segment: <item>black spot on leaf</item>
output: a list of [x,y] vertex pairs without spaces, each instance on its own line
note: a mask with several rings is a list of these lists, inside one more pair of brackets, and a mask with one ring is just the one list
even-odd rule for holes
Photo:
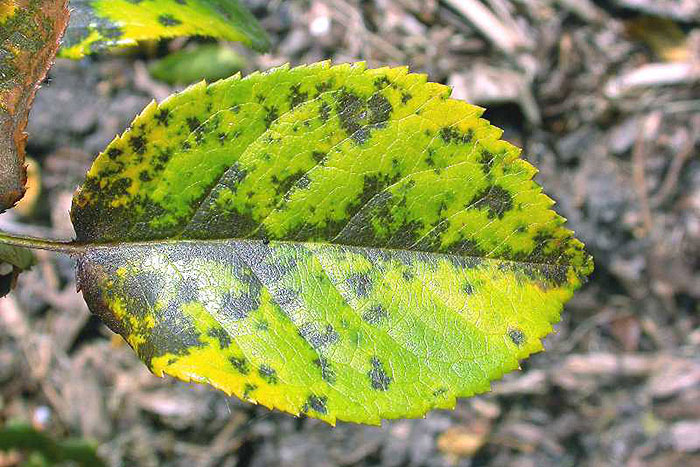
[[369,123],[373,125],[377,125],[384,124],[390,117],[393,107],[386,97],[380,93],[375,93],[370,98],[367,103],[370,112]]
[[269,366],[264,364],[259,367],[258,372],[259,376],[266,382],[271,385],[275,385],[279,382],[276,370]]
[[153,358],[169,354],[180,356],[188,354],[194,348],[206,347],[208,343],[200,341],[200,335],[189,318],[180,311],[177,303],[171,303],[165,310],[160,313],[152,315],[155,320],[155,325],[147,329],[136,329],[135,332],[142,333],[147,336],[146,340],[136,348],[137,354],[150,367]]
[[481,164],[482,170],[485,174],[489,173],[496,159],[496,155],[492,152],[485,149],[483,149],[479,157],[478,162]]
[[279,112],[276,106],[265,106],[264,109],[266,113],[265,118],[265,120],[266,128],[270,128],[270,127],[279,117]]
[[194,132],[198,130],[200,128],[201,124],[200,120],[196,117],[187,117],[186,122],[190,131],[190,132]]
[[221,349],[225,349],[229,347],[232,342],[231,337],[228,333],[223,327],[218,326],[210,329],[207,333],[208,336],[215,338],[219,341],[219,345]]
[[165,109],[163,108],[158,111],[155,115],[155,119],[162,125],[168,127],[171,116],[169,109]]
[[425,231],[425,224],[421,221],[415,219],[404,223],[397,227],[395,231],[387,243],[388,247],[400,249],[406,245],[414,244],[420,237],[420,232]]
[[474,239],[461,236],[445,249],[449,252],[458,253],[475,261],[479,261],[479,258],[485,256],[487,252],[482,249]]
[[[99,22],[99,19],[96,28],[97,32],[105,38],[109,40],[113,40],[121,38],[124,34],[123,28],[111,23],[106,22]],[[100,50],[102,46],[101,44],[97,46]]]
[[353,92],[343,90],[339,95],[336,102],[336,109],[341,127],[353,140],[359,144],[364,144],[370,137],[371,130],[383,126],[390,116],[393,109],[390,102],[379,92],[375,93],[366,101]]
[[274,186],[277,197],[281,197],[284,195],[289,194],[293,187],[301,182],[302,188],[305,180],[310,183],[308,177],[304,179],[305,172],[301,170],[299,170],[287,176],[282,176],[272,175],[270,180]]
[[473,138],[473,130],[469,129],[466,133],[462,133],[453,126],[441,128],[439,133],[441,138],[445,143],[464,144],[468,144],[472,142]]
[[144,155],[146,148],[146,139],[141,135],[133,135],[129,140],[129,144],[134,152],[140,155]]
[[140,318],[144,317],[154,309],[159,296],[159,291],[165,286],[165,281],[162,276],[154,272],[145,271],[135,274],[126,276],[124,280],[122,288],[128,304],[133,313]]
[[243,357],[230,357],[229,360],[232,365],[240,374],[244,375],[248,375],[250,372],[250,367],[248,361]]
[[320,151],[313,151],[311,155],[312,155],[312,157],[317,164],[319,164],[326,158],[326,154]]
[[159,23],[166,27],[170,27],[175,26],[182,24],[182,23],[183,22],[176,18],[171,14],[161,14],[158,18]]
[[388,317],[388,313],[380,304],[373,306],[370,309],[363,313],[362,318],[364,321],[370,324],[375,325],[381,324]]
[[299,334],[315,349],[323,349],[333,344],[338,341],[339,335],[330,324],[327,325],[324,331],[319,330],[317,325],[314,323],[306,323],[299,328]]
[[518,346],[520,346],[525,342],[526,338],[526,337],[522,331],[516,328],[509,328],[508,331],[508,335],[513,343]]
[[311,410],[324,415],[328,413],[327,406],[327,396],[319,396],[312,394],[307,398],[307,400],[303,407],[303,412],[307,412]]
[[253,277],[249,270],[248,273],[240,275],[239,279],[245,282],[248,286],[248,290],[242,293],[233,293],[229,292],[225,294],[222,303],[222,310],[226,316],[238,320],[246,318],[252,312],[258,309],[260,305],[261,285],[259,281]]
[[245,399],[249,399],[251,398],[251,394],[258,388],[255,384],[246,383],[244,386],[243,397]]
[[372,368],[368,373],[368,378],[369,376],[371,386],[374,390],[383,391],[387,391],[391,382],[392,382],[393,378],[389,377],[386,372],[383,365],[377,356],[373,356],[370,361]]
[[308,99],[308,92],[300,92],[301,85],[300,83],[296,83],[290,87],[290,92],[289,96],[290,106],[292,109],[297,106],[304,102]]
[[157,157],[158,165],[160,165],[162,169],[167,162],[171,159],[173,154],[172,149],[168,148],[164,150],[160,151]]
[[379,90],[383,89],[389,86],[391,83],[387,76],[382,76],[377,78],[376,78],[373,83],[376,89]]
[[[349,136],[354,136],[362,127],[362,123],[366,118],[366,105],[364,101],[354,93],[342,91],[337,100],[336,107],[336,111],[340,120],[341,126]],[[362,141],[357,141],[361,143]]]
[[324,124],[329,118],[331,109],[328,103],[324,102],[322,102],[319,109],[319,117]]
[[303,176],[299,178],[296,184],[299,189],[308,189],[311,184],[311,180],[309,176],[305,174]]
[[323,357],[320,357],[312,362],[320,369],[322,379],[330,384],[335,383],[336,379],[335,373],[327,359]]
[[357,273],[353,274],[346,279],[346,282],[356,295],[361,298],[367,297],[371,291],[373,286],[373,283],[370,277],[366,274]]
[[237,190],[239,185],[247,175],[248,173],[246,170],[242,169],[239,163],[235,162],[226,172],[219,181],[216,188],[218,188],[212,193],[220,194],[220,188],[223,187],[230,189],[234,194]]
[[110,159],[114,160],[118,158],[123,152],[121,149],[114,147],[110,147],[107,151],[107,155]]
[[488,218],[491,219],[497,218],[502,219],[506,213],[513,209],[513,198],[509,191],[497,185],[493,185],[483,189],[475,195],[472,199],[465,207],[468,208],[474,208],[488,211]]

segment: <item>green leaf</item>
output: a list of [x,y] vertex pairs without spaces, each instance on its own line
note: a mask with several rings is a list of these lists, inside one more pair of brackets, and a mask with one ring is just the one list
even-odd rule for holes
[[456,398],[487,391],[490,381],[518,367],[518,361],[543,348],[540,339],[550,333],[563,305],[592,269],[592,261],[532,178],[536,170],[519,156],[519,149],[499,139],[501,131],[479,117],[483,109],[449,98],[450,90],[404,68],[365,69],[364,64],[330,66],[327,62],[291,69],[285,67],[210,84],[199,83],[157,105],[153,103],[97,158],[73,203],[72,216],[79,244],[87,248],[78,261],[79,284],[91,309],[126,339],[155,374],[208,383],[238,397],[295,414],[302,413],[328,421],[379,423],[383,418],[418,417],[433,408],[453,408]]
[[33,254],[30,250],[23,248],[6,245],[0,243],[0,298],[8,294],[10,290],[14,288],[18,276],[22,272],[31,268],[36,262]]
[[26,136],[24,131],[37,88],[44,79],[55,56],[59,40],[65,29],[69,14],[66,6],[67,0],[0,0],[0,212],[12,207],[24,194],[26,181],[25,154]]
[[97,455],[96,448],[93,444],[81,439],[74,439],[56,440],[24,423],[20,422],[12,422],[4,426],[0,426],[0,451],[6,451],[21,450],[30,453],[37,453],[41,455],[41,465],[54,465],[69,462],[76,465],[95,467],[106,465]]
[[89,54],[104,51],[112,48],[135,45],[138,41],[183,36],[206,36],[241,42],[261,52],[269,49],[269,39],[252,14],[236,0],[71,0],[72,17],[60,51],[60,57],[77,59]]
[[209,44],[175,52],[149,66],[150,73],[155,78],[173,85],[178,84],[191,84],[201,80],[213,81],[227,77],[240,70],[246,66],[246,59],[230,48],[219,44]]

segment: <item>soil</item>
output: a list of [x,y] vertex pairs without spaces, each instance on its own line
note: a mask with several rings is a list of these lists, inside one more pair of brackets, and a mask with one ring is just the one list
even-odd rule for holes
[[[166,466],[431,466],[700,465],[700,73],[700,10],[694,2],[672,2],[663,10],[652,0],[593,2],[589,0],[313,0],[251,0],[247,3],[273,38],[272,52],[260,56],[236,44],[232,47],[249,61],[244,73],[286,63],[367,61],[369,66],[404,65],[454,87],[454,95],[488,108],[485,117],[504,130],[504,138],[523,148],[523,155],[541,170],[537,177],[596,260],[596,272],[566,307],[556,333],[545,339],[546,352],[531,357],[520,370],[495,383],[491,393],[460,401],[455,411],[436,411],[419,420],[398,420],[371,427],[340,423],[335,428],[311,419],[299,419],[238,401],[210,388],[152,376],[131,350],[90,314],[75,287],[72,259],[39,252],[39,265],[20,277],[16,291],[0,301],[0,421],[19,418],[56,437],[76,436],[97,441],[99,454],[111,465]],[[161,99],[178,89],[151,79],[146,69],[150,62],[199,39],[180,39],[75,62],[58,60],[39,94],[30,118],[28,153],[37,161],[40,173],[31,180],[42,189],[35,202],[0,216],[0,230],[69,239],[73,234],[67,215],[73,190],[79,185],[94,156],[153,98]],[[476,3],[486,6],[502,29],[479,26],[480,9],[462,7]],[[0,455],[0,466],[14,465],[18,458]]]

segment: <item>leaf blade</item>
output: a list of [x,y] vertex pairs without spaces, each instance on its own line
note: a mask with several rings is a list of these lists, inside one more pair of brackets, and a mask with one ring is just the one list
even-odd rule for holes
[[211,81],[225,78],[246,67],[246,59],[230,48],[219,44],[206,44],[189,49],[185,49],[174,52],[149,66],[149,72],[155,78],[171,85],[182,84],[188,85],[203,80]]
[[17,279],[20,273],[29,269],[36,264],[36,259],[31,250],[23,248],[2,244],[0,244],[0,298],[4,297],[15,287]]
[[73,18],[68,28],[60,56],[66,58],[78,59],[86,55],[118,47],[132,46],[143,40],[199,35],[241,42],[260,52],[269,49],[269,39],[252,14],[236,0],[190,0],[183,2],[172,0],[149,0],[141,2],[131,2],[127,0],[72,0],[71,5],[74,9]]
[[24,131],[35,94],[39,85],[44,79],[54,59],[59,42],[68,21],[67,0],[53,0],[42,2],[38,0],[11,0],[0,5],[0,212],[10,208],[24,195],[27,176],[24,163],[25,155],[26,135]]
[[194,86],[161,104],[148,106],[126,134],[116,139],[96,161],[74,203],[72,215],[80,241],[89,242],[91,250],[81,259],[78,275],[89,306],[129,342],[155,373],[206,382],[240,397],[295,414],[303,413],[334,423],[337,419],[375,424],[384,418],[421,415],[431,408],[453,407],[456,398],[488,390],[490,380],[518,367],[518,360],[542,349],[540,338],[549,333],[562,307],[593,266],[590,259],[531,178],[535,171],[512,146],[499,140],[501,132],[479,118],[481,109],[448,98],[449,90],[403,68],[368,70],[361,64],[335,66],[324,63]]

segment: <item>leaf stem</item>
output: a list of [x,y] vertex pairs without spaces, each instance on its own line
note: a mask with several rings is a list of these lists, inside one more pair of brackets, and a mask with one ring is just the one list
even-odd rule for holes
[[85,251],[85,247],[77,243],[43,239],[24,236],[16,236],[0,231],[0,244],[33,249],[39,249],[53,251],[70,255],[82,253]]

